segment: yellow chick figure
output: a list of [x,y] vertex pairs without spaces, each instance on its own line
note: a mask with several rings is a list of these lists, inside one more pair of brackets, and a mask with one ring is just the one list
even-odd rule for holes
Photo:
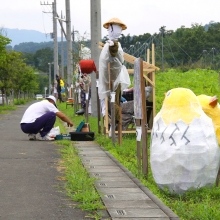
[[220,147],[220,106],[218,102],[218,98],[215,96],[208,96],[203,94],[198,96],[197,96],[199,101],[201,105],[203,110],[207,116],[209,116],[212,120],[214,125],[215,131],[217,138],[218,144]]
[[[220,160],[220,148],[217,141],[214,124],[212,118],[207,115],[203,110],[198,97],[189,89],[185,88],[175,88],[168,91],[164,100],[162,108],[154,118],[151,135],[150,156],[150,161],[152,173],[155,181],[159,188],[163,190],[167,189],[172,193],[181,194],[189,190],[196,190],[202,187],[210,187],[215,183],[219,168]],[[214,101],[209,102],[206,99],[205,104],[210,103],[213,107]]]
[[203,110],[196,95],[189,89],[185,88],[176,88],[170,90],[166,93],[162,108],[161,109],[161,115],[165,123],[168,124],[172,122],[175,123],[180,119],[182,119],[186,124],[190,124],[192,120],[196,117],[199,118],[201,115]]

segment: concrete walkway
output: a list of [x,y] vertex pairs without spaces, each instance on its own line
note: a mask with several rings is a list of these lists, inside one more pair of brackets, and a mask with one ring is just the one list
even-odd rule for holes
[[[7,115],[0,115],[0,213],[0,219],[5,220],[81,220],[88,219],[88,213],[74,207],[76,203],[71,201],[62,190],[62,181],[57,180],[62,175],[58,170],[58,163],[60,156],[58,151],[59,147],[52,142],[40,141],[29,141],[27,135],[23,133],[20,129],[19,123],[24,112],[28,105],[24,105]],[[176,215],[134,177],[134,176],[113,157],[95,142],[83,141],[85,142],[74,142],[74,146],[79,149],[79,155],[82,159],[83,163],[91,177],[97,178],[96,187],[107,209],[102,219],[122,220],[166,220],[170,219],[175,220],[180,219]]]
[[84,165],[88,171],[91,177],[97,178],[96,187],[105,205],[112,220],[126,219],[129,220],[166,220],[170,219],[175,220],[179,219],[177,215],[160,201],[149,189],[142,185],[138,179],[137,179],[110,154],[106,151],[102,149],[99,145],[94,142],[84,141],[86,142],[75,142],[75,147],[79,149],[79,155],[81,158]]

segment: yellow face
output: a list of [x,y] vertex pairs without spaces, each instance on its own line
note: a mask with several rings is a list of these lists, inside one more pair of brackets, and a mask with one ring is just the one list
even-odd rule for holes
[[175,123],[180,119],[181,119],[187,124],[191,123],[191,122],[195,117],[199,118],[200,117],[202,113],[202,109],[198,99],[196,95],[190,90],[185,88],[174,88],[176,89],[172,89],[167,92],[161,110],[161,115],[165,123],[168,124],[172,122]]

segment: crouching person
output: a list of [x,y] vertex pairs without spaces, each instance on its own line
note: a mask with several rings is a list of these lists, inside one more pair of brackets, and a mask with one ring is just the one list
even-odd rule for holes
[[37,102],[29,106],[26,110],[22,118],[20,123],[21,129],[24,133],[28,134],[29,140],[44,140],[49,141],[54,140],[54,137],[49,137],[48,133],[50,132],[54,125],[56,120],[56,116],[60,118],[62,121],[66,122],[68,126],[72,127],[73,126],[73,122],[65,115],[57,109],[56,102],[56,98],[51,95],[45,98],[47,99],[39,102]]

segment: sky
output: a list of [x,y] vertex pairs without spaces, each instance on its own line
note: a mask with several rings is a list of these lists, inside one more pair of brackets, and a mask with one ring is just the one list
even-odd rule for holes
[[[128,34],[137,36],[146,33],[154,34],[159,32],[160,27],[165,26],[167,30],[175,30],[183,26],[190,28],[192,24],[196,23],[202,25],[208,24],[212,21],[216,22],[220,22],[220,0],[134,0],[101,0],[101,23],[102,25],[109,20],[114,17],[118,18],[127,25],[127,29],[122,32],[125,36]],[[0,28],[11,28],[31,30],[36,30],[46,34],[51,33],[53,29],[52,18],[52,13],[51,5],[43,5],[46,4],[52,4],[52,0],[43,1],[37,0],[9,0],[5,1],[1,0],[3,4],[0,4]],[[71,24],[75,30],[79,31],[80,35],[84,35],[84,33],[90,34],[90,0],[70,0]],[[57,4],[57,12],[61,17],[61,10],[64,17],[65,15],[65,0],[56,0]],[[107,30],[101,26],[102,37],[107,35]],[[60,36],[60,28],[58,22],[58,36]]]

